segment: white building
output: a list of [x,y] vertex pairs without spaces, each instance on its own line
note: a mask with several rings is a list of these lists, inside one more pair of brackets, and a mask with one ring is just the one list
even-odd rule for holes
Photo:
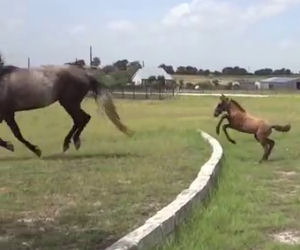
[[155,67],[144,67],[140,69],[133,75],[132,82],[136,85],[141,85],[149,79],[149,77],[150,77],[154,76],[157,80],[158,77],[164,77],[166,81],[166,82],[174,80],[172,76],[166,72],[163,68]]
[[260,89],[299,89],[300,91],[300,77],[295,78],[291,77],[274,77],[266,79],[265,79],[255,83],[256,86]]

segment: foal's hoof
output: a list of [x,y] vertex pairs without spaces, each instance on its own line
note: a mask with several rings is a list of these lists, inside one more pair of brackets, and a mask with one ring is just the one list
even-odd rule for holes
[[233,144],[236,144],[236,141],[233,140],[229,141]]
[[35,147],[33,151],[38,157],[41,157],[42,153],[42,151],[37,147]]
[[10,142],[6,142],[6,149],[12,152],[14,152],[14,145]]
[[216,130],[216,134],[219,135],[220,133],[220,131],[218,130]]

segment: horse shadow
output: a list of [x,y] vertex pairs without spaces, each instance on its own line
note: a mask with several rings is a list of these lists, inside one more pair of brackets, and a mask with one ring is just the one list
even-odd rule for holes
[[87,159],[98,159],[96,158],[103,159],[108,159],[113,158],[111,159],[132,158],[137,158],[141,157],[141,156],[137,154],[127,153],[92,153],[76,154],[58,153],[54,153],[54,154],[43,156],[39,158],[38,158],[34,156],[24,156],[20,157],[14,156],[10,156],[0,157],[0,162],[8,162],[10,161],[14,162],[23,161],[27,161],[37,159],[43,161],[58,161],[56,160],[65,161],[73,161]]

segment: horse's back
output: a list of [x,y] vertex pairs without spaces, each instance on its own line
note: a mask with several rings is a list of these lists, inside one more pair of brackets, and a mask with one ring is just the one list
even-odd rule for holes
[[72,66],[44,66],[39,68],[35,68],[30,70],[22,69],[17,70],[9,74],[6,78],[6,85],[9,90],[9,100],[15,111],[41,108],[47,106],[57,101],[62,96],[68,95],[69,96],[85,95],[89,88],[89,80],[83,69]]

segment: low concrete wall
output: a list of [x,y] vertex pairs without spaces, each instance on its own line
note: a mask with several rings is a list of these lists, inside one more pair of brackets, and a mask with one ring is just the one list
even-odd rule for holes
[[199,130],[203,138],[208,141],[211,146],[213,151],[210,158],[201,168],[196,179],[190,184],[189,188],[184,190],[178,195],[174,201],[159,211],[152,217],[150,218],[140,227],[131,232],[109,247],[105,250],[143,250],[153,248],[164,240],[168,235],[174,231],[175,227],[185,220],[194,205],[198,204],[206,198],[214,184],[220,168],[221,166],[221,161],[223,154],[223,149],[217,140],[206,133]]

